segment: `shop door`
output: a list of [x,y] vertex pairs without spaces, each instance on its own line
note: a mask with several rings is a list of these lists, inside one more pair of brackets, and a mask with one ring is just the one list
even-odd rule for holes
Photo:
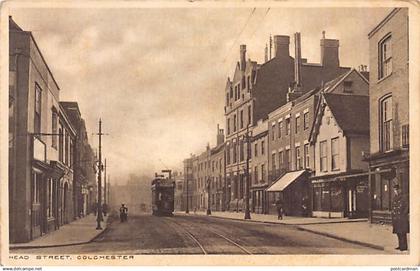
[[33,172],[32,177],[31,192],[32,190],[31,197],[32,201],[31,212],[31,239],[34,239],[38,237],[42,234],[41,224],[42,224],[41,198],[41,192],[42,174],[39,172]]
[[356,212],[358,217],[368,217],[369,199],[368,187],[366,184],[362,183],[356,186],[355,197]]

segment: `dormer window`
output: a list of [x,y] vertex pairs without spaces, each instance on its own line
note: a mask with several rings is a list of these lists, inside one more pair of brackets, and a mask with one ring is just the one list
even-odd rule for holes
[[345,93],[349,93],[353,92],[352,87],[353,81],[344,81],[343,83],[344,87],[344,91]]

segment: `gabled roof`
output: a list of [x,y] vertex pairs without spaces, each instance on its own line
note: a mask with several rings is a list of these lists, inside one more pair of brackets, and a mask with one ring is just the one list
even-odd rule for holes
[[345,135],[353,134],[364,135],[369,135],[369,96],[355,95],[347,95],[327,93],[322,93],[322,99],[320,99],[316,110],[313,127],[310,133],[310,142],[314,142],[319,132],[322,117],[326,106],[328,106],[337,124],[341,129]]
[[344,133],[361,134],[369,134],[369,96],[350,95],[328,94],[324,94],[324,98],[332,113],[337,123]]

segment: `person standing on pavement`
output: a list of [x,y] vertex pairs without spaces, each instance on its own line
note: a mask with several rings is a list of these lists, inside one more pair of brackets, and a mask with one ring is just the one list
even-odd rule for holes
[[277,211],[278,215],[278,220],[281,219],[282,221],[283,217],[283,201],[279,198],[278,198],[275,204],[276,204]]
[[406,251],[408,247],[407,246],[407,233],[409,233],[409,220],[408,216],[409,212],[408,208],[409,208],[408,198],[406,194],[403,194],[398,180],[393,186],[394,190],[394,197],[392,201],[392,209],[391,213],[392,217],[393,233],[397,235],[398,239],[398,247],[394,249],[398,249],[401,251]]

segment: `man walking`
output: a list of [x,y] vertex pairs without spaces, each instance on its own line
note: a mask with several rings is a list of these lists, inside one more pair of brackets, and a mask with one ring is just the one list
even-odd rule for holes
[[276,204],[277,211],[278,215],[278,220],[281,219],[282,221],[283,217],[283,203],[281,199],[279,198],[278,198],[275,204]]
[[392,203],[392,212],[391,210],[392,217],[393,233],[397,235],[398,239],[398,247],[395,249],[399,249],[401,251],[407,251],[407,234],[409,231],[408,206],[409,208],[407,195],[403,194],[400,186],[398,182],[396,182],[393,187],[394,189],[394,197]]

